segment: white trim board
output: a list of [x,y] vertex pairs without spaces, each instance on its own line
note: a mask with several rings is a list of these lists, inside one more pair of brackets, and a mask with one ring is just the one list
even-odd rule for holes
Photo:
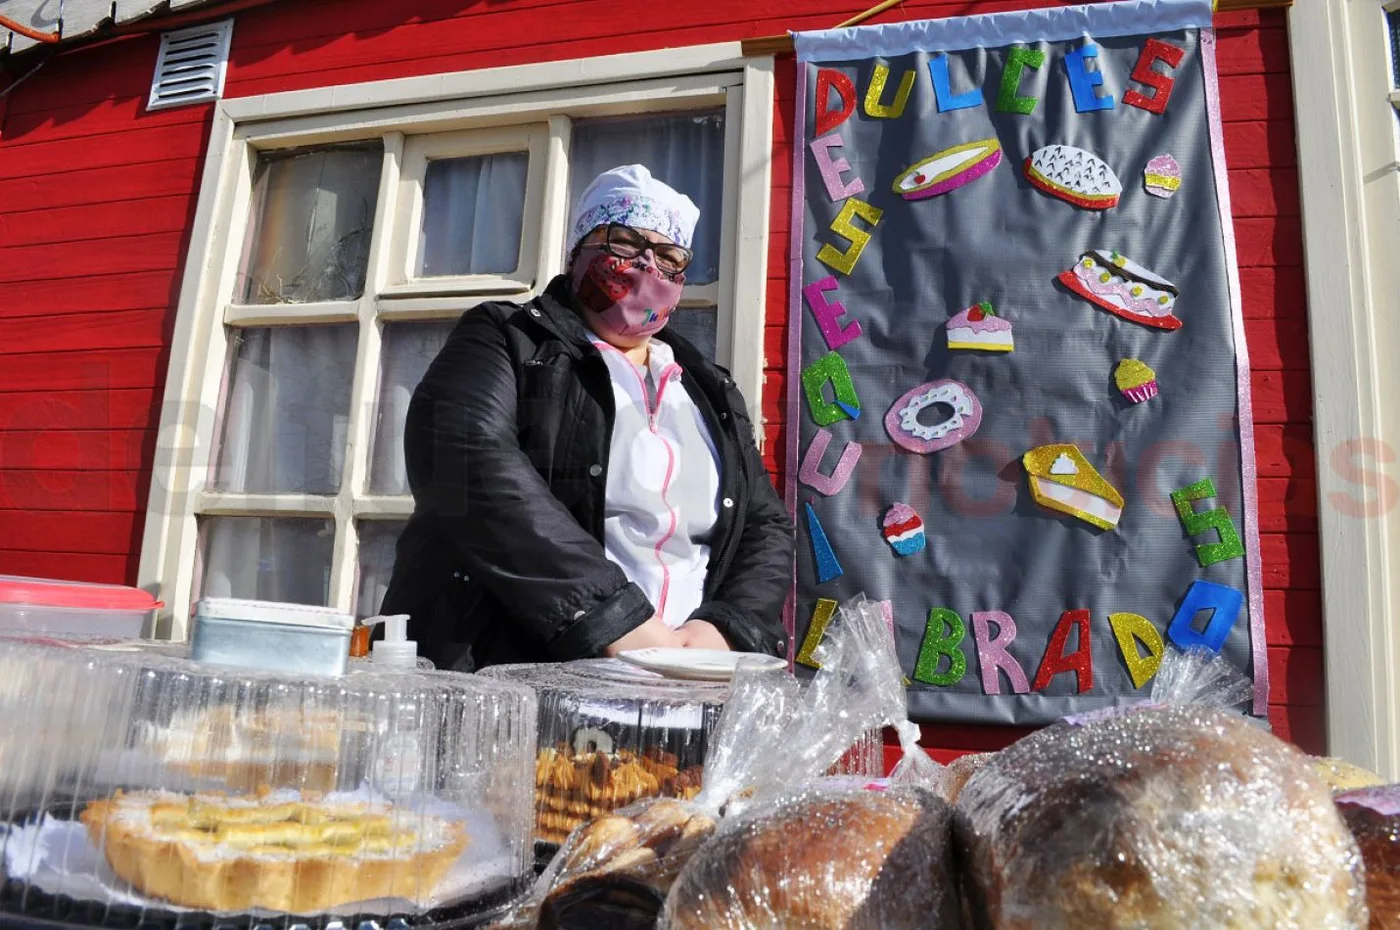
[[1400,205],[1389,65],[1379,0],[1317,0],[1293,5],[1288,12],[1304,227],[1317,458],[1327,710],[1328,751],[1394,780],[1400,779],[1400,576],[1400,503],[1393,460],[1400,441],[1400,377],[1393,362],[1400,336]]

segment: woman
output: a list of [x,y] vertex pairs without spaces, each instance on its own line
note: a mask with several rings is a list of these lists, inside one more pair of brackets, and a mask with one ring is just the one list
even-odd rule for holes
[[581,196],[571,228],[569,268],[528,304],[489,303],[465,313],[413,395],[406,421],[405,453],[416,510],[398,543],[396,567],[381,611],[410,614],[410,634],[437,666],[462,670],[507,662],[560,661],[661,645],[783,653],[787,646],[778,614],[793,579],[793,527],[761,463],[744,402],[732,379],[682,338],[663,330],[680,297],[699,209],[688,199],[633,164],[601,174]]

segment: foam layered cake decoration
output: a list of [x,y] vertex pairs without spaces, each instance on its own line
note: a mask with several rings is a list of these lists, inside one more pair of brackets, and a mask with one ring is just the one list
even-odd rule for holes
[[1091,250],[1084,253],[1072,268],[1060,274],[1057,278],[1066,288],[1097,306],[1121,318],[1149,327],[1171,331],[1182,328],[1182,322],[1173,312],[1178,293],[1176,286],[1143,266],[1113,250]]

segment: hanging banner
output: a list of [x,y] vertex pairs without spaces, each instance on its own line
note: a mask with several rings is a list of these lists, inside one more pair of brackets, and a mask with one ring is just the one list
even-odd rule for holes
[[859,593],[886,603],[909,682],[909,709],[915,720],[1037,724],[1146,697],[1166,642],[1221,652],[1256,681],[1254,712],[1267,710],[1267,685],[1249,377],[1224,157],[1210,0],[1133,1],[797,34],[788,418],[788,498],[799,533],[794,632],[797,667],[809,666],[836,604]]

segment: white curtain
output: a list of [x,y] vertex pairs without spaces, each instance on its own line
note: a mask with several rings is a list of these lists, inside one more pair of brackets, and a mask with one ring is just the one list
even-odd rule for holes
[[382,145],[375,143],[285,156],[263,157],[254,183],[253,216],[241,270],[244,302],[251,305],[357,299],[363,291],[382,160]]
[[334,522],[311,518],[207,517],[201,521],[205,545],[202,591],[204,596],[227,597],[319,605],[327,604],[334,537]]
[[356,351],[357,325],[333,325],[257,328],[235,330],[236,347],[223,417],[223,430],[214,482],[217,490],[246,493],[294,493],[332,495],[339,492],[345,453],[351,385]]
[[455,326],[455,321],[425,323],[393,323],[385,325],[382,345],[380,386],[370,474],[370,489],[373,494],[410,494],[404,461],[403,442],[405,420],[412,394]]
[[419,243],[418,275],[423,276],[511,273],[518,268],[528,156],[522,152],[437,160],[429,163],[424,184],[424,211]]
[[570,212],[585,188],[603,171],[626,164],[643,164],[653,176],[690,197],[701,210],[693,245],[696,255],[686,277],[689,284],[706,284],[717,280],[724,177],[724,119],[722,110],[666,116],[646,116],[584,120],[574,124],[570,168]]
[[399,521],[364,521],[359,524],[359,583],[355,614],[360,617],[374,616],[378,614],[391,577],[395,559],[395,549],[398,537],[407,523]]

